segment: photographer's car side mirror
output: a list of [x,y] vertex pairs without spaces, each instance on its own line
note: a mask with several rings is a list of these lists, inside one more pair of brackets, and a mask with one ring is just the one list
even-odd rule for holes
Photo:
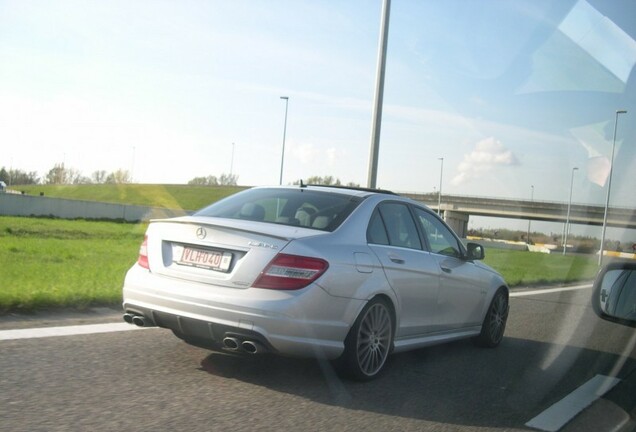
[[632,327],[636,327],[636,263],[617,262],[613,262],[604,267],[599,273],[594,283],[594,287],[592,301],[592,305],[594,310],[598,316],[606,320],[615,322]]

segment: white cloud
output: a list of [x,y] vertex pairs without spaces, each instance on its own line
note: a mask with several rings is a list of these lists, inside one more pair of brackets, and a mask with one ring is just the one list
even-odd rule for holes
[[309,143],[301,143],[294,145],[292,144],[290,149],[293,156],[300,164],[305,165],[309,164],[317,159],[320,153],[313,144]]
[[489,137],[480,141],[475,145],[475,149],[470,153],[465,155],[463,161],[459,164],[458,169],[459,173],[454,177],[451,183],[454,185],[459,185],[469,180],[481,177],[483,173],[488,172],[499,166],[511,166],[520,164],[511,150],[507,149],[502,143],[493,137]]
[[332,147],[332,148],[327,149],[326,152],[327,162],[330,167],[334,166],[335,163],[337,159],[338,154],[338,150],[337,149]]

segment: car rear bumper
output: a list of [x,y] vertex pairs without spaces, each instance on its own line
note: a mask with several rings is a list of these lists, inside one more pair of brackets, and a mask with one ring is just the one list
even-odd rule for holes
[[159,276],[136,265],[127,272],[123,292],[123,307],[126,312],[142,315],[160,327],[169,328],[187,341],[194,340],[209,343],[210,347],[223,347],[223,340],[228,337],[238,338],[239,342],[247,340],[258,342],[264,350],[283,355],[306,357],[338,358],[344,349],[344,338],[365,301],[332,296],[315,284],[301,290],[283,291],[253,288],[227,288]]

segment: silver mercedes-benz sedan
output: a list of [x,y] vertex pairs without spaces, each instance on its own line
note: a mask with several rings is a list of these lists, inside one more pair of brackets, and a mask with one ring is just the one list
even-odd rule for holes
[[137,325],[166,327],[186,342],[215,349],[254,354],[268,352],[277,354],[331,359],[338,368],[359,380],[374,378],[382,369],[389,354],[472,336],[482,346],[496,347],[503,338],[509,307],[509,290],[502,276],[481,262],[485,254],[480,244],[464,244],[436,214],[422,204],[386,191],[299,185],[287,187],[257,187],[232,195],[190,216],[150,222],[136,264],[128,271],[123,288],[124,320]]

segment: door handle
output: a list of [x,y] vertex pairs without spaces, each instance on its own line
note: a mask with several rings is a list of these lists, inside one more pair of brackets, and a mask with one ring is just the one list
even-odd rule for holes
[[452,273],[452,269],[445,267],[441,267],[441,270],[444,272],[449,274]]
[[389,254],[389,256],[388,256],[391,261],[397,264],[404,264],[405,262],[405,260],[401,258],[397,255],[393,254]]

